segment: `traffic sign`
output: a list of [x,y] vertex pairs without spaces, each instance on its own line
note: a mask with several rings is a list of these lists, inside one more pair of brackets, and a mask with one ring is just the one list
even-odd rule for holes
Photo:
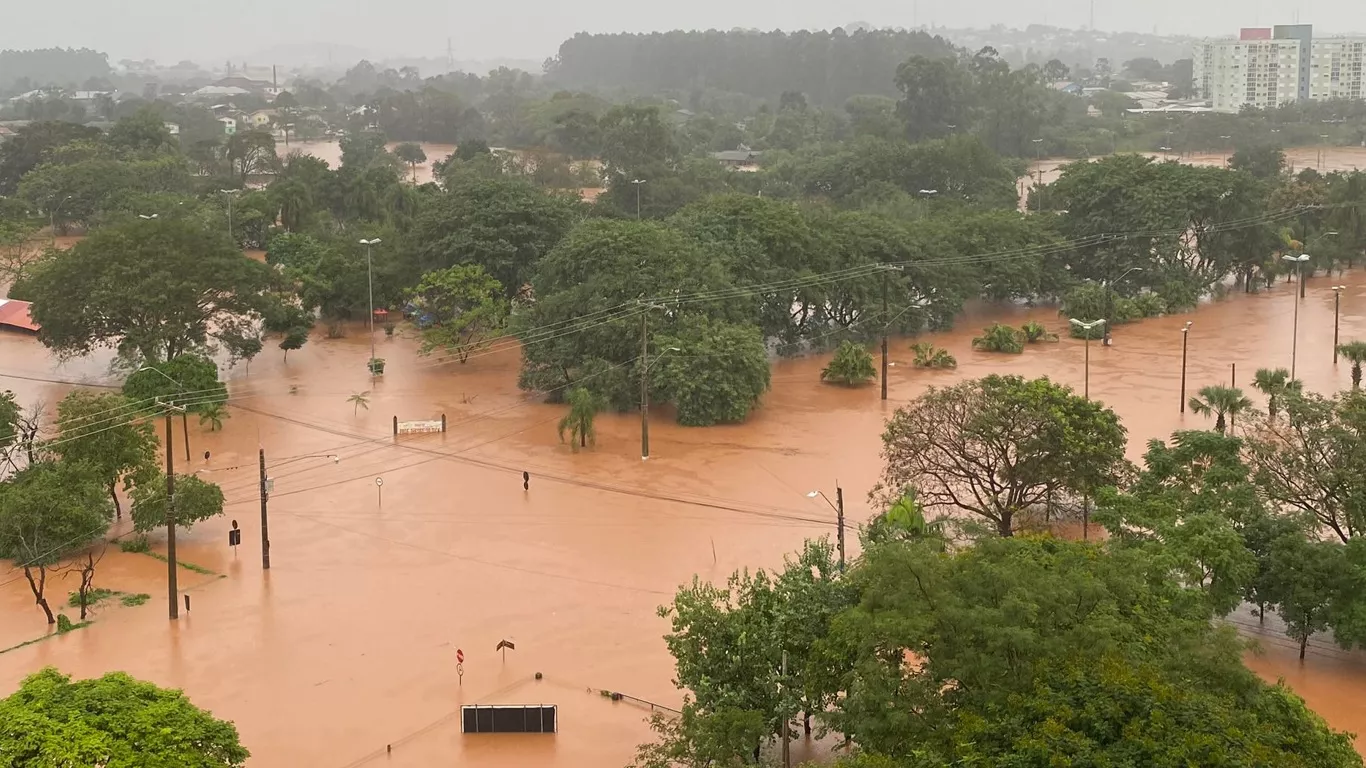
[[384,483],[383,478],[381,477],[376,477],[375,480],[375,484],[382,487]]
[[463,663],[464,658],[463,651],[458,648],[457,651],[457,663]]

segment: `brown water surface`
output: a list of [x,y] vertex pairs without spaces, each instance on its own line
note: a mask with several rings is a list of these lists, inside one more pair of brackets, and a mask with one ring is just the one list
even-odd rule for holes
[[[229,514],[180,534],[180,557],[223,576],[179,571],[193,611],[167,621],[164,564],[111,547],[95,579],[99,586],[154,595],[144,607],[105,607],[89,628],[0,654],[0,694],[46,663],[85,678],[115,669],[185,690],[195,702],[236,723],[257,767],[350,765],[609,766],[628,763],[636,744],[649,738],[645,708],[600,697],[603,688],[675,707],[680,701],[655,608],[695,575],[719,581],[736,568],[777,565],[807,537],[834,533],[834,513],[807,491],[843,485],[851,523],[868,519],[866,495],[878,475],[880,434],[886,415],[927,388],[993,372],[1044,376],[1083,389],[1085,346],[1068,338],[1012,357],[973,352],[969,341],[989,322],[1039,320],[1066,336],[1052,308],[975,308],[950,332],[930,337],[960,360],[957,372],[923,372],[910,367],[909,339],[894,340],[890,403],[880,403],[877,387],[851,390],[819,384],[822,357],[777,362],[772,391],[747,424],[705,429],[678,428],[661,412],[651,424],[651,460],[639,459],[639,417],[631,414],[599,417],[597,449],[574,454],[555,437],[562,408],[543,404],[516,389],[517,348],[479,356],[462,365],[418,357],[414,340],[379,336],[379,355],[389,361],[385,376],[373,382],[364,369],[369,343],[363,330],[337,341],[316,337],[287,361],[272,344],[250,367],[228,371],[234,408],[221,433],[190,425],[191,467],[224,486]],[[1283,284],[1268,294],[1234,297],[1186,314],[1116,328],[1113,347],[1090,344],[1090,393],[1118,410],[1130,432],[1133,459],[1148,439],[1209,423],[1179,411],[1182,325],[1191,319],[1187,392],[1229,380],[1233,363],[1244,386],[1258,367],[1290,365],[1295,290]],[[1277,645],[1250,663],[1266,678],[1283,677],[1336,727],[1366,731],[1359,690],[1366,668],[1357,654],[1317,652],[1304,666]],[[72,383],[105,381],[108,354],[56,364],[33,338],[0,333],[0,386],[14,389],[22,402],[56,402]],[[1319,277],[1300,306],[1297,374],[1315,391],[1349,387],[1348,365],[1332,366],[1333,279]],[[457,711],[468,703],[553,703],[561,706],[558,736],[460,736]],[[20,573],[0,568],[0,649],[40,636],[46,630]],[[1342,338],[1366,338],[1366,279],[1359,273],[1344,277]],[[261,571],[257,448],[264,447],[275,487],[269,506],[273,568]],[[448,433],[392,439],[390,420],[435,418],[447,416]],[[241,523],[244,544],[236,554],[225,545],[229,518]],[[517,644],[504,661],[493,647],[504,638]],[[455,649],[465,651],[463,682],[456,674]],[[72,588],[68,581],[51,586],[54,597]],[[367,409],[347,401],[367,391]]]

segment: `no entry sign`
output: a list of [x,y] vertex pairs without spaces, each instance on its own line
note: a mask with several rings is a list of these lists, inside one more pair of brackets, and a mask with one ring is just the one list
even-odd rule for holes
[[458,648],[457,651],[457,663],[463,663],[464,658],[463,651]]

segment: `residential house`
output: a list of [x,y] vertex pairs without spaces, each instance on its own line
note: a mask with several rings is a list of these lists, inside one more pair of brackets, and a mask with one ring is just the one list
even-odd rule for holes
[[234,135],[237,131],[238,125],[237,120],[231,117],[221,117],[217,120],[223,127],[224,134],[228,136]]
[[758,161],[762,154],[761,151],[752,150],[742,145],[738,149],[713,153],[712,157],[723,165],[736,170],[747,171],[758,171]]
[[189,98],[199,100],[220,100],[237,96],[247,95],[251,92],[245,89],[233,86],[225,86],[209,85],[198,89],[188,94]]
[[179,136],[181,131],[180,124],[169,122],[162,123],[171,136]]
[[247,115],[243,123],[254,129],[263,129],[269,127],[278,113],[274,110],[258,110]]

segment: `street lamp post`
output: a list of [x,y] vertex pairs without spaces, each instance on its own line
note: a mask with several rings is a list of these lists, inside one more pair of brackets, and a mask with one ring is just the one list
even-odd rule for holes
[[1038,177],[1038,186],[1039,196],[1038,209],[1040,213],[1044,210],[1043,200],[1043,183],[1042,179],[1043,173],[1043,168],[1041,162],[1042,142],[1043,138],[1036,138],[1031,140],[1036,148],[1036,162]]
[[[1295,376],[1297,351],[1298,325],[1298,309],[1300,302],[1296,299],[1295,304],[1294,317],[1292,331],[1292,360],[1290,372],[1290,378],[1294,380]],[[1303,266],[1310,258],[1309,253],[1304,253],[1297,256],[1292,256],[1287,254],[1282,256],[1284,260],[1297,263],[1299,276],[1302,287],[1303,283]]]
[[227,217],[228,235],[231,241],[233,238],[232,214],[233,200],[239,190],[223,189],[219,192],[227,196]]
[[647,183],[647,180],[643,179],[634,179],[630,183],[635,187],[636,195],[637,220],[641,220],[641,186]]
[[1188,337],[1189,331],[1192,325],[1192,321],[1187,321],[1182,329],[1182,355],[1181,378],[1180,405],[1180,413],[1184,414],[1186,407],[1186,387],[1187,357]]
[[1085,332],[1085,354],[1084,395],[1089,401],[1089,349],[1090,333],[1094,328],[1103,326],[1107,323],[1105,319],[1099,319],[1088,323],[1072,318],[1070,321],[1071,324],[1081,329]]
[[369,305],[369,330],[371,355],[369,367],[374,378],[374,361],[376,357],[375,347],[374,324],[373,279],[372,252],[373,246],[381,244],[382,240],[378,238],[362,239],[358,242],[367,247],[367,270]]
[[[1308,243],[1305,247],[1306,251],[1310,250],[1322,239],[1328,237],[1334,237],[1340,234],[1336,231],[1329,231],[1323,233]],[[1300,278],[1299,295],[1301,299],[1305,298],[1307,285],[1302,269],[1301,271]],[[1331,265],[1329,265],[1328,272],[1331,276]],[[1313,272],[1311,267],[1310,277]]]
[[[648,357],[648,328],[646,321],[647,312],[642,312],[642,331],[643,339],[641,389],[641,442],[642,462],[649,459],[649,370],[652,363]],[[669,347],[664,350],[655,359],[656,363],[666,352],[681,352],[679,347]]]
[[839,560],[839,568],[842,573],[845,569],[846,558],[845,553],[845,532],[843,494],[842,489],[837,480],[836,485],[836,495],[837,503],[833,502],[820,490],[814,490],[806,494],[808,498],[821,497],[837,513],[837,541]]
[[888,335],[888,328],[890,324],[890,319],[888,305],[888,273],[895,271],[902,271],[902,267],[894,265],[884,265],[882,276],[882,297],[883,329],[881,341],[881,399],[885,402],[888,398],[888,383],[887,379],[889,364]]
[[1334,330],[1333,353],[1333,363],[1336,367],[1338,360],[1339,332],[1340,303],[1341,293],[1347,287],[1342,285],[1338,285],[1331,288],[1335,295],[1334,312]]

